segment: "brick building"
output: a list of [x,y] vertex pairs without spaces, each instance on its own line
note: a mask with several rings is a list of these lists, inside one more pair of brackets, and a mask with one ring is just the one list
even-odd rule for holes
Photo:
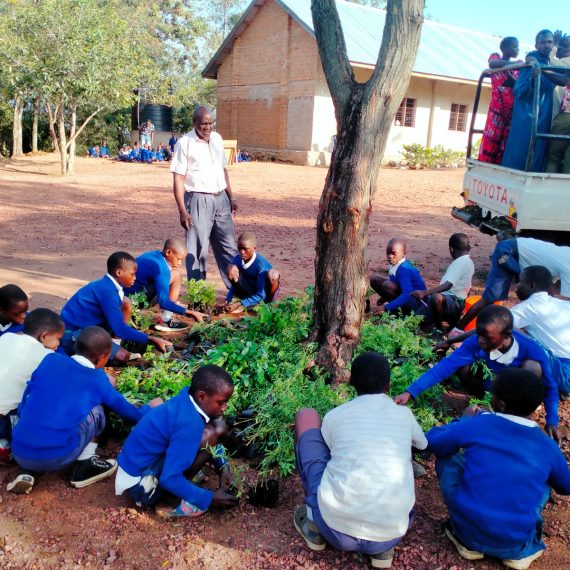
[[[312,26],[309,0],[254,0],[203,71],[203,76],[217,80],[217,129],[225,139],[237,139],[240,148],[262,152],[299,164],[328,164],[336,128],[333,105],[322,69]],[[464,151],[477,81],[490,53],[498,51],[499,38],[426,20],[423,26],[421,41],[408,91],[397,115],[386,147],[385,160],[399,160],[402,144],[417,143],[427,146],[441,145]],[[337,0],[349,57],[357,80],[364,82],[371,76],[379,50],[386,11]],[[482,92],[477,124],[483,126],[489,101],[490,90],[488,86]]]

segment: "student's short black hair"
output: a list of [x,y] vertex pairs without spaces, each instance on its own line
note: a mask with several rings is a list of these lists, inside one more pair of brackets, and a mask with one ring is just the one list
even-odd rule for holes
[[535,43],[537,42],[540,37],[546,35],[550,35],[554,36],[553,32],[551,30],[547,29],[542,29],[544,30],[540,30],[536,35],[535,39]]
[[530,266],[523,270],[521,277],[524,273],[524,278],[530,282],[534,283],[536,290],[546,292],[548,292],[552,285],[553,280],[551,272],[546,267],[535,265],[534,266]]
[[542,383],[538,376],[531,371],[518,368],[505,368],[496,374],[493,384],[493,393],[497,399],[502,400],[505,404],[505,413],[521,416],[529,416],[542,403],[544,395],[544,391]]
[[37,308],[30,312],[25,318],[23,330],[24,334],[35,337],[45,332],[50,333],[54,333],[59,331],[65,327],[64,322],[58,314],[46,308]]
[[495,324],[499,326],[502,332],[505,333],[512,330],[514,325],[512,314],[509,309],[503,306],[494,304],[485,307],[477,317],[477,324],[484,326],[491,324]]
[[128,253],[123,251],[112,253],[107,260],[107,271],[111,276],[119,269],[123,268],[129,263],[136,263],[136,259],[132,255]]
[[16,304],[29,300],[26,294],[19,286],[12,284],[8,284],[0,288],[0,309],[4,310],[8,310]]
[[457,251],[461,251],[468,252],[471,248],[468,235],[464,233],[455,233],[450,236],[449,241],[449,247],[450,247]]
[[350,383],[355,389],[358,395],[371,394],[376,394],[386,392],[390,383],[390,367],[386,358],[382,354],[370,351],[361,354],[352,363],[350,379]]
[[500,43],[500,49],[503,53],[507,47],[511,45],[515,42],[518,42],[518,39],[515,37],[510,37],[510,36],[502,39]]
[[84,356],[88,359],[93,362],[100,358],[103,355],[111,352],[112,346],[112,340],[110,334],[105,330],[98,326],[91,326],[83,329],[80,333],[75,344],[75,350],[76,354]]
[[233,382],[231,376],[222,368],[216,365],[205,365],[197,370],[193,375],[189,391],[190,395],[194,396],[198,391],[202,391],[209,395],[212,395],[221,391],[224,386],[233,386]]

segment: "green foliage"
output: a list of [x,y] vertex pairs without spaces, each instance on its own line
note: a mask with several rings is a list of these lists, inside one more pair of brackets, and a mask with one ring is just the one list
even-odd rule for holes
[[[188,363],[169,361],[168,356],[150,357],[148,370],[125,368],[118,377],[118,387],[130,399],[143,403],[155,397],[169,398],[190,382],[191,375],[200,365],[213,364],[223,367],[233,378],[235,389],[227,414],[233,415],[251,405],[257,413],[254,427],[247,430],[247,438],[257,444],[263,453],[260,470],[263,477],[276,470],[282,477],[292,472],[295,466],[293,425],[297,410],[304,407],[313,407],[322,415],[354,396],[353,389],[345,384],[335,389],[328,385],[325,373],[315,365],[316,345],[308,341],[312,320],[312,297],[309,290],[305,294],[276,303],[258,305],[255,316],[241,319],[223,319],[210,323],[199,323],[193,329],[203,339],[211,342],[214,346]],[[363,324],[361,342],[354,356],[368,350],[378,351],[387,357],[392,367],[391,396],[400,393],[423,372],[434,358],[430,341],[417,335],[418,317],[397,318],[386,314]],[[446,420],[440,405],[444,389],[438,385],[425,393],[411,406],[422,428],[427,429]]]
[[132,306],[131,322],[134,327],[144,332],[150,329],[153,322],[152,316],[148,310],[150,306],[145,292],[141,291],[142,292],[135,293],[129,296]]
[[402,146],[404,150],[401,153],[408,168],[412,169],[431,168],[460,167],[464,166],[465,162],[465,152],[447,149],[441,145],[437,145],[433,147],[425,147],[419,144],[411,144]]
[[492,381],[494,377],[494,372],[490,369],[485,361],[480,359],[472,363],[470,371],[474,375],[480,374],[484,381],[490,380]]
[[226,449],[223,445],[219,444],[213,447],[208,442],[203,449],[211,454],[213,460],[219,460],[226,465],[227,465],[234,479],[233,486],[236,492],[235,494],[237,498],[242,498],[246,493],[246,485],[244,477],[244,473],[246,469],[246,465],[238,465],[236,461],[230,456],[228,454]]
[[217,293],[214,285],[204,280],[197,280],[191,279],[185,282],[186,290],[185,298],[190,308],[197,310],[207,311],[215,306]]

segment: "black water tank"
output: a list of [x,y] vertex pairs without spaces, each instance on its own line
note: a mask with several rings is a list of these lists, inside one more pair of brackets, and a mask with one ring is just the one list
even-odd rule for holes
[[132,107],[132,123],[133,129],[135,129],[149,118],[154,125],[156,131],[171,132],[174,130],[173,117],[173,108],[165,105],[153,104],[146,104],[140,101],[140,104]]

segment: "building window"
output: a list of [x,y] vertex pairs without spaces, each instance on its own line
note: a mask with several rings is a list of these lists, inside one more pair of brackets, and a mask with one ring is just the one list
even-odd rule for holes
[[395,116],[394,125],[398,126],[411,127],[415,127],[416,99],[404,98],[401,103],[399,108]]
[[468,106],[460,104],[452,103],[449,124],[449,130],[456,131],[466,131],[466,127],[468,114]]

